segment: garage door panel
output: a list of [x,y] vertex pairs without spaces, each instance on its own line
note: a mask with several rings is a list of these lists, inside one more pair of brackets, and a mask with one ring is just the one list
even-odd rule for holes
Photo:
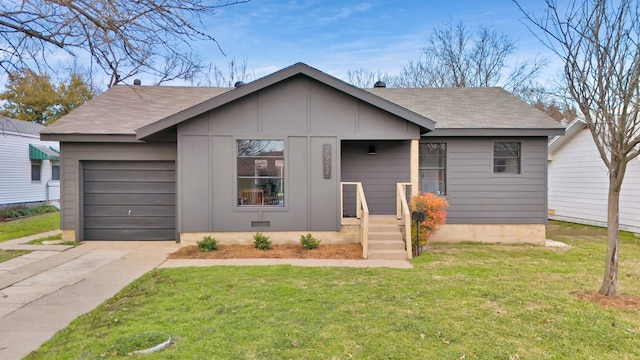
[[164,240],[175,239],[175,162],[133,161],[85,161],[83,165],[83,223],[85,240]]
[[151,161],[147,162],[143,161],[92,161],[90,162],[85,162],[83,166],[84,170],[117,170],[115,171],[124,170],[168,170],[175,171],[175,162]]
[[120,216],[129,216],[129,211],[130,209],[133,216],[158,216],[171,217],[175,216],[175,206],[117,206],[113,205],[107,206],[97,206],[85,206],[84,215],[88,217],[97,217]]
[[174,228],[173,217],[144,217],[125,216],[121,217],[85,217],[85,229],[98,228],[110,229],[123,228],[130,228],[151,229],[155,228],[162,229],[170,229]]
[[175,194],[175,182],[166,182],[126,181],[118,182],[98,181],[96,182],[85,182],[84,190],[85,194],[102,193],[158,193]]
[[175,171],[169,170],[129,170],[125,171],[111,170],[90,170],[84,169],[84,181],[88,182],[97,181],[148,181],[148,179],[152,179],[156,182],[163,182],[161,181],[171,182],[175,182]]
[[126,206],[127,204],[136,205],[175,205],[175,194],[85,194],[85,204],[88,203],[91,205],[122,205]]
[[132,239],[145,241],[144,240],[152,241],[150,240],[167,240],[175,238],[175,234],[173,229],[85,229],[85,238],[93,240],[132,240]]

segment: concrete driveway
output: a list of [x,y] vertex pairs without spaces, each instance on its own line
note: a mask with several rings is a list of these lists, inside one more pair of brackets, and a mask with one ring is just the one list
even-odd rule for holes
[[[161,242],[87,242],[75,248],[58,245],[52,246],[36,246],[41,250],[0,264],[0,360],[20,359],[34,350],[77,317],[92,310],[116,293],[129,283],[164,262],[167,254],[178,249],[179,245],[172,241]],[[30,246],[20,245],[28,240],[20,239],[0,244],[0,248],[9,249],[28,249]]]

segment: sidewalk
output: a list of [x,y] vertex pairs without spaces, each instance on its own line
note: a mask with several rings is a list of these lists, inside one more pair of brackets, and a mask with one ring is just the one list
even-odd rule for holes
[[380,260],[328,260],[294,259],[246,259],[212,260],[166,259],[167,254],[175,251],[181,246],[173,241],[138,242],[134,241],[95,241],[85,242],[78,246],[52,245],[24,245],[28,241],[56,234],[51,232],[0,243],[0,249],[35,250],[31,253],[0,264],[0,360],[20,359],[37,348],[77,317],[92,310],[119,291],[125,286],[145,273],[157,267],[164,268],[192,266],[265,266],[270,265],[376,267],[411,268],[411,264],[406,261]]

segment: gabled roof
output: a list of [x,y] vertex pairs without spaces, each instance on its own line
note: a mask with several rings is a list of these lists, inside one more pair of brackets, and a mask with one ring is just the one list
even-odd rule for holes
[[485,130],[490,135],[496,135],[512,130],[523,131],[534,131],[543,135],[559,135],[563,133],[564,127],[538,110],[501,88],[495,87],[459,87],[455,88],[374,88],[367,91],[436,121],[436,130],[428,135],[461,135],[465,133],[474,133],[479,134]]
[[142,139],[193,117],[221,106],[275,84],[298,75],[304,75],[326,85],[402,118],[419,126],[425,132],[433,130],[435,125],[434,121],[407,108],[379,97],[302,63],[298,63],[262,78],[205,101],[197,105],[179,112],[155,122],[151,123],[140,128],[136,131],[138,139]]
[[556,136],[551,139],[548,144],[548,148],[549,156],[553,154],[572,138],[582,130],[587,127],[585,120],[580,118],[575,118],[567,127],[564,136]]
[[144,140],[181,122],[293,77],[305,76],[420,126],[422,134],[432,131],[426,136],[500,136],[519,136],[523,135],[542,136],[559,135],[564,133],[564,128],[541,112],[500,88],[386,88],[360,89],[305,64],[299,63],[237,88],[223,88],[120,85],[115,86],[76,109],[42,131],[42,140],[85,141],[88,135],[94,141],[129,141]]
[[24,134],[37,136],[44,127],[44,126],[39,124],[27,121],[20,120],[8,118],[9,117],[0,116],[0,134],[9,133],[19,134],[20,135]]

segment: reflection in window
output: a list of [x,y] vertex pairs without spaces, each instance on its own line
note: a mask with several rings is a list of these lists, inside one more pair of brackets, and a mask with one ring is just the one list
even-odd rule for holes
[[237,140],[237,174],[238,206],[284,206],[284,140]]
[[520,168],[521,160],[521,144],[518,142],[494,142],[494,154],[493,173],[520,174],[521,170]]
[[60,181],[60,167],[59,163],[52,163],[52,175],[51,180],[57,181],[56,180]]
[[31,181],[37,182],[41,181],[41,174],[42,162],[40,161],[32,161],[31,166]]
[[419,151],[419,163],[420,191],[433,193],[439,195],[444,195],[446,192],[446,143],[421,143]]

